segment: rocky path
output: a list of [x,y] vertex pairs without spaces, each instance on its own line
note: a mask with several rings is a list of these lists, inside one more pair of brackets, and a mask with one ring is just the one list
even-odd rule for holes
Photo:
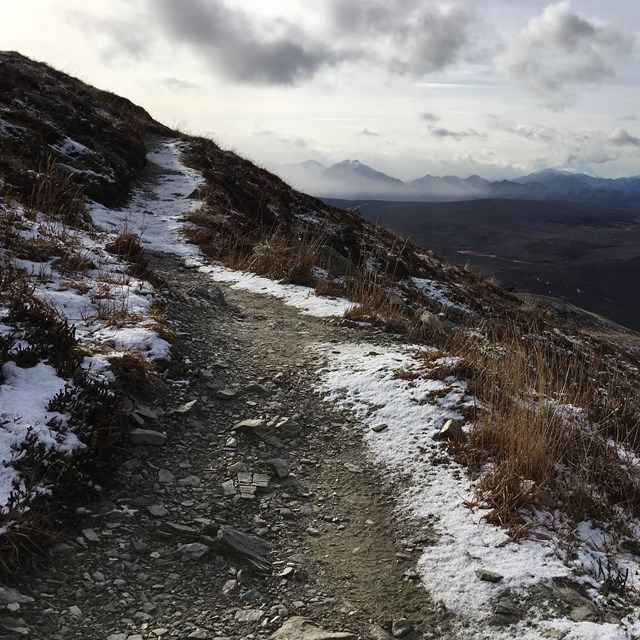
[[[321,364],[313,344],[363,339],[363,333],[335,322],[304,316],[274,299],[222,287],[222,295],[204,274],[184,267],[178,257],[155,254],[152,269],[167,282],[164,293],[171,306],[171,319],[177,334],[175,357],[165,372],[154,374],[148,387],[132,394],[132,419],[137,442],[128,449],[97,503],[89,505],[76,530],[52,549],[49,560],[32,569],[15,588],[25,597],[2,621],[7,634],[0,638],[137,640],[157,637],[219,639],[271,637],[284,623],[279,638],[357,637],[382,639],[394,636],[412,638],[448,637],[452,621],[444,608],[435,606],[412,569],[430,533],[397,519],[392,480],[368,461],[361,440],[361,427],[353,416],[322,401],[313,391]],[[301,634],[296,616],[307,617],[323,628],[345,633],[318,635],[310,626]],[[258,536],[257,556],[248,557],[239,546],[255,543]],[[367,341],[389,341],[389,336],[366,333]],[[268,568],[262,564],[263,542],[269,543]],[[0,599],[17,600],[17,595],[0,593]]]

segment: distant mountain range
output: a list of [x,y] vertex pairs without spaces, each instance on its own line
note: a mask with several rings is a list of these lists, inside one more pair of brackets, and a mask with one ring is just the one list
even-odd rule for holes
[[320,197],[331,198],[400,201],[456,201],[495,198],[506,199],[560,201],[619,207],[640,207],[640,176],[614,179],[599,178],[584,174],[552,169],[547,169],[511,180],[491,181],[475,175],[464,178],[453,176],[440,177],[428,175],[406,183],[385,174],[355,160],[347,160],[327,167],[315,161],[275,166],[271,169],[296,188]]

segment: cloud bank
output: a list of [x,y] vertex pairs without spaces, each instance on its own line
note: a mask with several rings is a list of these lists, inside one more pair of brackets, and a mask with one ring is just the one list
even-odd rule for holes
[[606,23],[581,17],[572,11],[569,0],[547,7],[541,15],[531,19],[520,33],[509,41],[505,49],[497,59],[497,65],[533,91],[543,96],[550,106],[566,106],[573,101],[571,86],[577,83],[594,83],[614,74],[615,65],[630,53],[634,42],[633,35]]

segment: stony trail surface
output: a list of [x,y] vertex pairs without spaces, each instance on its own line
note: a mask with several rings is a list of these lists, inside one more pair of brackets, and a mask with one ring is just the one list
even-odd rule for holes
[[[444,609],[436,607],[411,571],[428,537],[415,524],[399,521],[394,505],[393,481],[367,459],[356,417],[323,401],[314,391],[322,364],[313,344],[364,339],[362,332],[330,321],[302,315],[274,299],[225,287],[215,288],[206,275],[185,267],[175,255],[155,254],[152,269],[166,284],[163,289],[177,335],[174,358],[165,371],[153,375],[149,384],[132,395],[131,412],[140,429],[166,433],[154,443],[131,446],[96,504],[90,504],[74,535],[51,550],[50,561],[27,574],[17,589],[35,600],[17,611],[33,639],[109,638],[115,640],[164,637],[220,638],[269,637],[290,616],[303,615],[326,629],[349,631],[362,638],[385,638],[394,620],[407,619],[413,629],[406,638],[446,637],[451,620]],[[211,523],[257,536],[272,543],[270,574],[261,576],[240,559],[207,547]],[[391,341],[389,335],[366,332],[367,342]],[[239,430],[233,428],[243,420],[261,420]]]

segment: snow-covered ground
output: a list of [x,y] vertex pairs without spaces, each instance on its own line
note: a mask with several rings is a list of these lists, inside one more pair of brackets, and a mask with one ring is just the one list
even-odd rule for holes
[[[160,176],[157,181],[140,187],[134,194],[130,206],[115,211],[95,203],[88,204],[98,230],[84,231],[50,220],[41,212],[34,216],[17,203],[0,204],[1,217],[11,221],[11,228],[21,241],[34,246],[47,245],[51,254],[45,261],[18,259],[9,251],[0,248],[0,263],[5,269],[12,266],[22,269],[33,290],[33,297],[52,306],[60,317],[74,327],[80,343],[89,353],[81,364],[94,378],[109,382],[113,380],[109,360],[134,351],[145,359],[169,358],[170,345],[159,336],[153,314],[156,293],[150,283],[127,274],[128,263],[104,249],[119,233],[127,231],[141,235],[143,246],[200,261],[200,251],[184,242],[180,230],[183,215],[198,204],[188,197],[203,180],[198,174],[184,166],[180,160],[180,144],[175,142],[160,143],[148,156]],[[7,513],[13,491],[18,491],[22,509],[27,509],[31,499],[52,489],[44,484],[27,491],[24,479],[15,467],[27,437],[35,437],[50,455],[73,454],[85,446],[67,426],[68,416],[48,409],[49,404],[60,391],[73,387],[73,381],[59,376],[54,368],[45,362],[27,367],[19,367],[11,357],[19,350],[30,347],[20,324],[9,319],[9,303],[5,300],[0,306],[0,335],[10,340],[7,361],[2,368],[0,391],[0,514]],[[56,260],[61,245],[70,256],[83,259],[85,268],[67,269]],[[72,149],[73,140],[64,143]]]
[[201,267],[201,271],[210,275],[214,281],[221,282],[234,283],[232,287],[278,298],[288,305],[299,309],[305,314],[320,317],[341,317],[348,310],[354,306],[353,302],[341,298],[321,296],[317,296],[312,288],[290,284],[282,284],[256,274],[237,271],[218,265],[207,265]]
[[[453,378],[434,380],[424,376],[410,381],[396,375],[396,370],[424,371],[424,360],[415,357],[416,347],[383,347],[364,341],[360,344],[322,345],[316,348],[327,358],[320,390],[328,401],[346,405],[359,414],[365,426],[385,423],[388,427],[381,431],[366,429],[363,434],[373,456],[393,473],[409,479],[410,485],[401,499],[402,508],[419,522],[424,522],[435,530],[438,541],[426,547],[417,565],[423,584],[436,601],[441,601],[464,621],[458,637],[462,639],[484,638],[534,640],[549,632],[568,633],[560,637],[578,640],[628,640],[638,637],[640,622],[637,616],[629,616],[621,624],[577,622],[564,618],[550,619],[549,613],[530,611],[526,621],[501,632],[484,624],[492,613],[491,603],[506,593],[524,594],[533,585],[550,582],[554,578],[568,577],[587,584],[591,577],[575,570],[596,567],[598,559],[605,559],[604,549],[593,544],[599,530],[584,522],[585,544],[576,552],[581,565],[563,563],[559,542],[549,530],[547,540],[513,542],[504,530],[483,521],[486,510],[467,506],[474,501],[473,487],[464,469],[446,453],[432,435],[449,419],[461,418],[461,410],[471,401],[463,383]],[[479,580],[476,570],[487,570],[503,576],[497,583]],[[637,560],[629,555],[620,559],[634,577],[640,570]],[[594,601],[601,599],[596,590],[591,590]]]

